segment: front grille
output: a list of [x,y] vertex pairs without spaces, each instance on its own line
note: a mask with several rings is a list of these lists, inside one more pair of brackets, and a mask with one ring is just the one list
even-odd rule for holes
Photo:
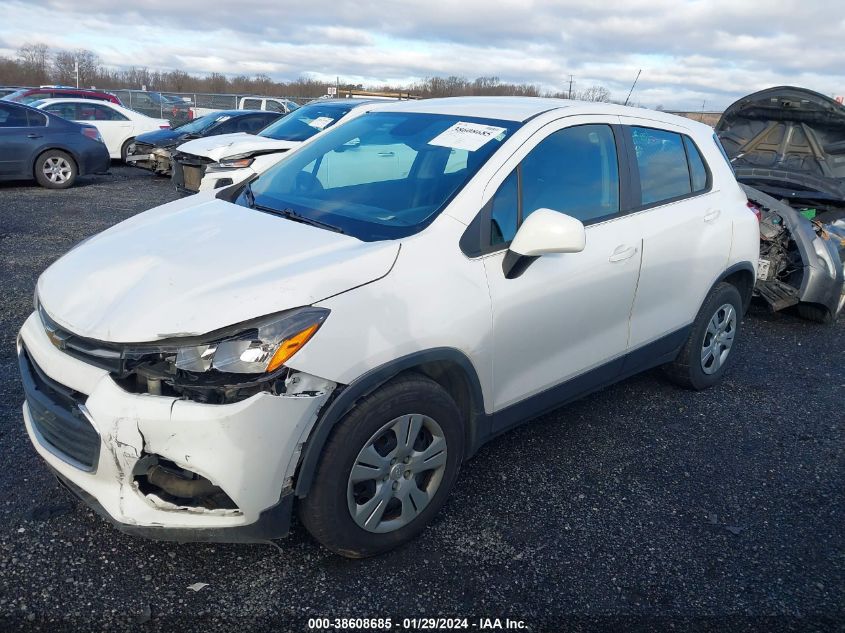
[[55,346],[62,351],[82,361],[114,373],[121,373],[125,370],[121,347],[110,345],[78,336],[63,329],[51,319],[44,309],[39,304],[38,309],[39,315],[48,337]]
[[98,462],[101,442],[98,434],[83,412],[83,407],[87,396],[62,385],[49,378],[35,363],[30,357],[26,349],[22,348],[19,357],[21,375],[32,425],[41,443],[55,455],[82,470],[91,471],[95,470]]
[[136,154],[147,154],[151,153],[154,148],[154,145],[136,141],[132,144],[131,153]]

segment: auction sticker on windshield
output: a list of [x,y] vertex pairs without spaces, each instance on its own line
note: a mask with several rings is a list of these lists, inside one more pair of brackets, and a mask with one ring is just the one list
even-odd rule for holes
[[321,130],[327,126],[334,121],[334,119],[326,116],[322,116],[314,119],[307,124],[310,126]]
[[468,122],[459,121],[431,140],[428,144],[432,145],[471,151],[476,151],[489,141],[500,135],[506,128]]

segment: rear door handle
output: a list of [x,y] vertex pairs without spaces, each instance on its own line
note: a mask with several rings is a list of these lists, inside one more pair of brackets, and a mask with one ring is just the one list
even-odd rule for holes
[[704,216],[704,221],[710,223],[715,221],[720,215],[721,211],[718,209],[710,209]]
[[634,256],[638,252],[638,248],[625,245],[619,245],[613,252],[609,258],[609,262],[617,262],[626,260]]
[[27,138],[35,139],[37,138],[41,138],[42,136],[43,135],[33,133],[29,133],[28,135],[27,133]]

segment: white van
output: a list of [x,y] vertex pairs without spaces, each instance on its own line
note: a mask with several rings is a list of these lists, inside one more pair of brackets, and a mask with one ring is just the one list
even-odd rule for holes
[[[67,486],[122,530],[151,537],[187,540],[262,541],[287,535],[293,510],[316,540],[343,556],[362,557],[384,552],[414,538],[444,505],[461,466],[490,438],[567,402],[645,369],[663,365],[672,381],[701,390],[718,382],[735,359],[742,318],[754,286],[759,244],[758,221],[709,127],[663,113],[603,104],[532,98],[450,98],[379,105],[308,142],[247,183],[197,194],[142,213],[91,238],[52,264],[38,280],[35,310],[22,327],[17,346],[25,391],[24,422],[34,448]],[[335,180],[322,166],[354,149],[357,170]]]

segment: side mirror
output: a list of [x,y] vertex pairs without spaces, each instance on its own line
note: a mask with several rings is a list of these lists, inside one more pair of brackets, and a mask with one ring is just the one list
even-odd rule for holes
[[578,219],[546,208],[536,210],[527,217],[519,228],[503,261],[503,270],[506,278],[518,277],[537,256],[550,253],[571,253],[583,251],[586,243],[586,234],[584,226]]

